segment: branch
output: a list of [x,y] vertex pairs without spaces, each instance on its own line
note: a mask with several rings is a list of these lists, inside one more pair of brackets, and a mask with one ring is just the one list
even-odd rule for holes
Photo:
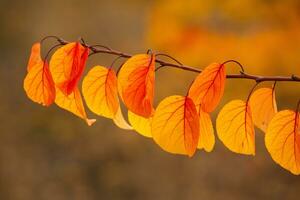
[[[225,78],[232,79],[247,79],[256,81],[258,83],[267,81],[290,82],[300,82],[300,77],[293,74],[294,75],[288,76],[266,76],[254,75],[246,73],[242,71],[241,70],[240,74],[228,74]],[[91,54],[100,53],[114,55],[116,55],[124,58],[128,58],[132,57],[132,55],[118,51],[102,45],[88,45],[84,42],[81,44],[87,47],[94,53]],[[180,69],[197,73],[201,73],[202,71],[201,69],[185,65],[182,65],[168,62],[158,59],[154,61],[160,65],[156,70],[156,71],[161,68],[166,66]],[[57,41],[62,45],[63,45],[70,43],[60,38],[56,37]],[[242,67],[239,62],[232,60],[228,60],[234,62],[238,64]],[[222,64],[224,64],[228,63],[228,61],[226,61]]]

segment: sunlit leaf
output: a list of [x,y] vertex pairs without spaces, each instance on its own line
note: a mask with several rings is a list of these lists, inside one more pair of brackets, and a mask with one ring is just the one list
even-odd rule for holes
[[147,118],[151,116],[153,111],[154,86],[155,74],[154,72],[155,68],[155,55],[140,54],[132,57],[125,62],[122,67],[118,74],[119,90],[120,95],[126,106],[130,111],[136,114]]
[[130,125],[126,122],[122,114],[120,106],[118,97],[117,82],[117,78],[115,73],[112,68],[108,69],[102,66],[94,66],[88,73],[84,78],[82,85],[82,92],[86,102],[90,110],[99,115],[107,118],[114,119],[115,124],[122,128],[127,129],[131,129]]
[[119,107],[116,114],[113,119],[114,123],[120,128],[128,130],[132,130],[133,129],[127,122],[124,118],[123,114],[121,110],[120,105]]
[[216,126],[218,136],[227,148],[234,152],[244,154],[251,155],[255,155],[255,138],[254,127],[250,108],[249,104],[243,101],[239,100],[233,100],[226,104],[222,109],[217,117]]
[[53,80],[51,74],[49,70],[49,67],[47,62],[43,62],[40,55],[40,45],[41,44],[37,43],[33,45],[32,50],[27,68],[28,71],[26,76],[24,80],[24,89],[28,97],[33,101],[37,103],[41,104],[45,106],[48,106],[54,102],[55,96],[55,88]]
[[266,147],[272,157],[274,161],[284,168],[288,170],[294,174],[299,175],[300,173],[300,140],[299,117],[299,113],[291,110],[285,110],[279,112],[275,114],[268,127],[265,137],[265,141]]
[[141,116],[137,115],[134,113],[130,111],[128,111],[128,119],[134,130],[138,132],[140,134],[146,137],[152,137],[151,129],[152,117],[149,118],[145,118]]
[[56,90],[57,92],[55,102],[58,106],[72,113],[85,120],[88,125],[90,126],[97,120],[93,119],[88,119],[87,117],[83,103],[80,92],[79,92],[78,88],[75,88],[73,92],[69,95],[67,96],[63,94],[63,92],[58,89]]
[[218,63],[212,63],[207,67],[197,76],[190,88],[188,96],[194,100],[196,106],[202,105],[201,106],[203,111],[209,113],[213,111],[219,103],[223,95],[225,86],[226,74],[225,69],[225,65],[222,65]]
[[249,101],[250,103],[253,118],[254,124],[264,132],[266,131],[269,123],[274,116],[277,111],[277,106],[275,98],[275,91],[271,88],[260,88],[252,93],[252,94]]
[[90,110],[99,115],[109,118],[114,118],[119,107],[118,93],[117,88],[117,79],[115,73],[113,69],[108,69],[102,66],[94,66],[88,73],[84,78],[82,84],[82,92],[86,102]]
[[200,109],[200,111],[198,111],[199,117],[199,121],[200,121],[199,125],[200,127],[199,136],[198,149],[203,149],[208,152],[211,152],[215,144],[215,140],[214,131],[211,119],[209,114],[207,113],[206,113]]
[[86,61],[88,57],[89,49],[83,46],[78,42],[74,42],[63,46],[56,51],[52,56],[50,63],[50,70],[53,76],[54,81],[57,87],[66,95],[71,94],[76,87],[79,80],[84,70]]
[[188,97],[178,96],[176,95],[165,98],[158,106],[155,112],[152,122],[152,135],[154,140],[160,147],[166,151],[171,153],[187,155],[191,157],[195,152],[198,144],[199,134],[199,119],[196,108],[192,100]]
[[27,67],[27,71],[28,73],[30,69],[37,64],[39,64],[43,63],[43,61],[41,57],[41,44],[38,42],[34,44],[33,45],[31,49],[31,52]]

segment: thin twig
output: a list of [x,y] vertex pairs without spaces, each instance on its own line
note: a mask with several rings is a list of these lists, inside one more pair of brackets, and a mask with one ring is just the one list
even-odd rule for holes
[[[245,72],[243,72],[239,74],[228,74],[225,78],[232,79],[247,79],[256,81],[257,83],[262,82],[269,81],[273,81],[284,82],[282,81],[289,82],[300,82],[300,77],[293,74],[294,75],[288,76],[265,76],[255,75],[249,74]],[[97,46],[93,46],[85,45],[94,53],[101,53],[105,54],[116,55],[125,58],[129,58],[133,56],[129,54],[119,51],[109,48],[110,49],[97,48]],[[170,63],[156,58],[155,62],[159,64],[160,64],[161,67],[166,66],[180,69],[197,73],[201,73],[203,71],[202,70],[198,68],[185,65],[181,65],[173,63]],[[56,39],[60,44],[64,45],[70,43],[60,38]],[[234,62],[242,66],[239,62],[231,60],[227,61],[225,61],[225,63],[231,61],[229,62]]]

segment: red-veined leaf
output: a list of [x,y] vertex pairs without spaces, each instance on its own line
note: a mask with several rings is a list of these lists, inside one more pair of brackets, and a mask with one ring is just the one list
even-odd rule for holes
[[55,88],[51,73],[50,74],[49,67],[47,63],[47,61],[43,62],[40,55],[40,45],[41,44],[37,43],[33,45],[32,50],[27,68],[28,71],[26,76],[24,80],[24,89],[28,97],[33,101],[37,103],[41,104],[45,106],[48,106],[54,102],[55,96]]
[[124,63],[119,72],[118,77],[119,87],[119,91],[120,95],[126,106],[130,111],[136,114],[147,118],[151,116],[153,112],[154,85],[155,75],[155,55],[140,54],[134,56],[130,58]]
[[71,94],[76,87],[79,80],[84,70],[86,61],[88,57],[89,49],[83,46],[78,42],[74,42],[63,46],[57,50],[52,56],[50,63],[50,70],[53,76],[54,81],[57,87],[66,95]]
[[251,155],[255,155],[255,137],[254,128],[251,111],[249,104],[241,100],[233,100],[225,105],[220,112],[217,118],[216,124],[217,132],[218,136],[227,148],[234,152],[244,154]]
[[84,78],[82,85],[82,89],[83,95],[88,106],[90,110],[99,115],[107,118],[114,119],[115,124],[122,128],[127,129],[131,129],[130,125],[128,125],[123,117],[120,106],[118,97],[117,82],[117,78],[115,73],[112,68],[108,69],[102,66],[94,66],[88,73]]
[[171,153],[187,155],[191,157],[195,152],[198,144],[199,134],[199,119],[196,108],[192,100],[188,97],[174,95],[166,98],[159,104],[155,112],[152,122],[152,135],[155,142],[162,148],[166,151]]
[[265,137],[265,141],[266,147],[272,157],[274,161],[284,168],[288,170],[294,174],[299,175],[300,173],[300,140],[299,117],[299,111],[295,112],[291,110],[285,110],[279,112],[275,114],[268,127]]
[[216,107],[219,103],[223,95],[225,86],[226,74],[225,69],[225,65],[224,65],[217,63],[212,63],[201,72],[194,81],[190,88],[188,97],[189,96],[195,103],[195,104],[197,108],[200,104],[202,109],[202,110],[208,113],[212,112]]

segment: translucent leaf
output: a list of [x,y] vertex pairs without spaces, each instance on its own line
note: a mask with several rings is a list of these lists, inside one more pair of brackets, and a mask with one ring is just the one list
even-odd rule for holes
[[82,92],[86,102],[90,110],[99,115],[113,119],[116,114],[119,107],[118,93],[117,88],[117,79],[115,73],[112,69],[108,69],[102,66],[94,66],[88,73],[84,78],[82,84]]
[[195,152],[198,144],[199,134],[199,118],[197,113],[196,108],[193,102],[189,97],[177,96],[176,95],[165,98],[158,106],[155,112],[152,122],[152,135],[155,142],[162,148],[166,151],[171,153],[187,155],[191,157]]
[[197,76],[190,88],[188,96],[194,100],[196,106],[202,105],[201,106],[202,110],[208,113],[212,112],[216,107],[219,103],[223,95],[225,86],[226,74],[225,70],[225,66],[218,63],[212,63],[207,67]]
[[47,62],[43,62],[40,55],[40,45],[41,44],[37,43],[33,45],[30,57],[27,68],[27,74],[24,80],[24,82],[23,86],[28,98],[37,103],[41,104],[45,106],[48,106],[54,102],[55,96],[55,87]]
[[41,57],[41,44],[38,42],[34,44],[33,45],[31,49],[31,52],[27,67],[27,68],[28,73],[30,69],[37,64],[39,64],[43,63],[43,61]]
[[234,152],[244,154],[251,155],[255,155],[255,138],[254,127],[250,108],[249,104],[245,103],[244,101],[238,100],[233,100],[225,105],[220,112],[217,118],[216,124],[217,132],[218,136],[227,148]]
[[206,113],[200,109],[199,116],[199,124],[200,128],[199,135],[198,149],[203,149],[208,152],[211,152],[215,144],[215,140],[214,131],[211,119],[209,114],[207,113]]
[[250,103],[253,118],[254,124],[264,132],[266,132],[269,123],[274,116],[277,111],[277,106],[275,98],[275,91],[271,88],[260,88],[252,93],[252,94],[249,101]]
[[118,97],[117,84],[117,78],[115,73],[113,69],[108,69],[102,66],[94,66],[88,73],[84,78],[82,85],[82,89],[83,95],[88,106],[90,110],[99,115],[108,118],[113,119],[114,123],[119,127],[125,129],[132,129],[132,127],[127,123],[122,114],[120,106]]
[[124,118],[123,114],[121,110],[120,105],[119,107],[116,114],[113,119],[114,123],[120,128],[127,130],[131,130],[133,129],[127,122]]
[[274,161],[284,168],[288,170],[294,174],[299,175],[300,173],[300,141],[299,118],[299,113],[291,110],[285,110],[279,112],[275,114],[268,127],[265,137],[265,141],[266,147],[272,157]]
[[132,57],[125,62],[120,70],[118,75],[119,89],[119,93],[123,100],[127,108],[132,112],[136,114],[147,118],[151,116],[153,112],[154,85],[155,75],[154,71],[155,69],[155,56],[144,54],[140,54]]
[[58,88],[66,95],[71,94],[76,87],[79,81],[84,70],[86,61],[88,57],[89,49],[83,46],[78,42],[74,42],[63,46],[57,50],[52,56],[50,63],[50,70],[52,74],[55,83]]
[[88,119],[86,114],[84,106],[82,100],[81,95],[78,89],[79,88],[75,88],[73,92],[69,95],[67,96],[62,93],[59,89],[55,90],[57,91],[55,102],[58,106],[68,111],[85,120],[88,125],[90,126],[97,120],[93,119]]
[[147,118],[145,118],[141,116],[137,115],[132,112],[128,111],[128,118],[130,123],[135,131],[136,131],[140,134],[146,137],[152,138],[151,128],[152,118],[153,117]]

